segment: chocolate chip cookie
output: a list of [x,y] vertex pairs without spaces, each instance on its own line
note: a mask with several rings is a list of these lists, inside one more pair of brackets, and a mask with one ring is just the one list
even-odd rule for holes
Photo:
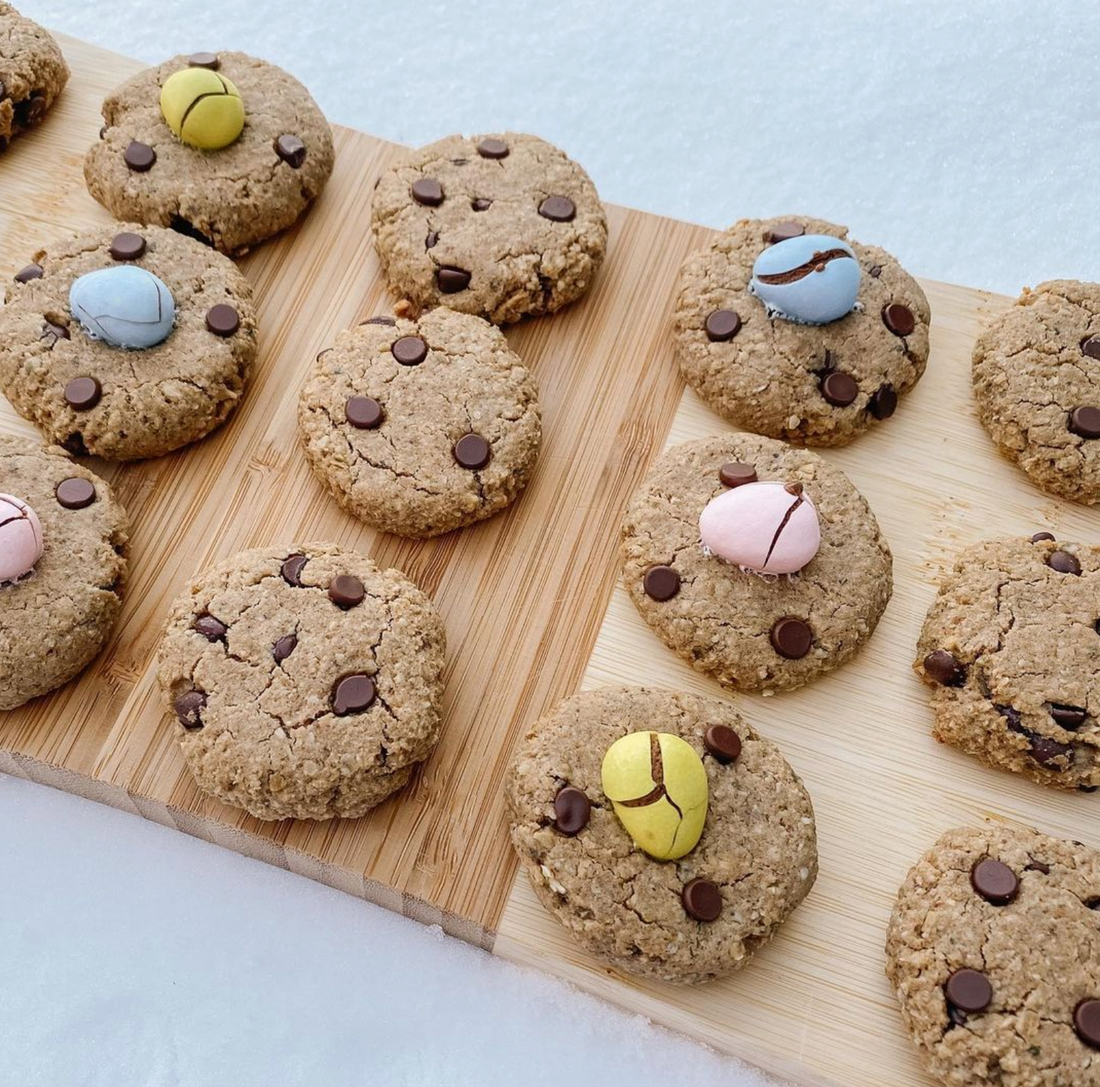
[[69,681],[87,666],[107,641],[119,613],[127,564],[128,523],[126,515],[106,482],[75,462],[60,448],[0,435],[0,710],[10,710]]
[[886,949],[888,975],[896,990],[905,1023],[930,1073],[949,1087],[1095,1087],[1100,1084],[1100,931],[1096,909],[1100,901],[1100,854],[1080,844],[1059,840],[1022,828],[989,826],[951,830],[912,868],[900,890],[890,923]]
[[1002,453],[1020,466],[1036,486],[1049,493],[1091,504],[1100,500],[1100,285],[1060,279],[1025,290],[1009,310],[993,319],[976,342],[973,353],[973,383],[979,418]]
[[[757,735],[729,704],[683,693],[640,688],[612,688],[580,694],[562,703],[529,731],[516,752],[506,785],[513,845],[540,901],[589,952],[630,973],[677,982],[703,982],[743,967],[808,893],[818,873],[814,814],[808,794],[775,745]],[[658,753],[685,744],[684,756],[706,777],[706,820],[696,846],[676,860],[658,861],[637,845],[605,791],[608,749],[628,735],[642,733],[643,751],[655,747],[655,795],[628,802],[625,811],[642,812],[652,803],[674,814],[684,795],[667,775],[673,766]]]
[[1095,790],[1100,779],[1100,548],[1062,541],[1045,532],[1032,538],[990,539],[967,549],[944,581],[923,625],[914,668],[931,689],[935,737],[998,767],[1020,773],[1040,783],[1066,789]]
[[322,543],[250,550],[225,559],[197,576],[172,606],[158,657],[158,679],[173,717],[182,752],[200,788],[227,804],[242,807],[258,819],[358,817],[403,786],[434,748],[440,732],[445,636],[443,625],[428,597],[396,569],[381,570],[363,554]]
[[[797,687],[851,659],[870,637],[892,593],[891,552],[867,503],[844,474],[812,452],[756,435],[731,434],[674,446],[661,457],[628,506],[622,528],[623,578],[627,591],[644,619],[667,645],[695,667],[733,689],[773,691]],[[751,502],[741,503],[740,489],[756,490]]]
[[480,318],[440,307],[415,320],[377,317],[339,335],[334,346],[317,355],[299,399],[299,429],[309,461],[319,478],[349,512],[381,530],[412,537],[433,536],[488,517],[510,504],[525,486],[537,461],[542,434],[536,383],[498,329]]
[[68,80],[70,72],[58,45],[49,33],[8,4],[0,1],[0,152],[6,150],[13,137],[41,122]]
[[[846,228],[805,216],[779,219],[742,220],[687,259],[681,271],[675,310],[674,337],[680,367],[687,381],[714,410],[738,426],[772,437],[814,446],[842,445],[893,414],[900,398],[922,376],[928,356],[929,303],[919,285],[887,251],[848,239]],[[849,249],[860,271],[854,310],[825,324],[807,324],[780,314],[753,291],[754,265],[769,247],[805,235],[833,236],[833,246],[801,266],[763,277],[779,286],[802,277],[807,284],[828,267],[829,259]]]
[[557,148],[530,134],[506,133],[500,136],[451,136],[408,154],[379,180],[372,203],[372,226],[381,263],[392,292],[421,309],[441,304],[503,324],[531,315],[551,313],[584,294],[603,261],[607,240],[607,221],[595,188],[585,171]]
[[129,223],[93,229],[39,251],[6,288],[6,305],[0,310],[0,386],[18,412],[36,424],[46,437],[75,453],[120,460],[157,456],[197,440],[222,423],[239,403],[257,348],[256,317],[250,285],[230,260],[173,231]]
[[[171,227],[225,253],[238,255],[294,223],[320,194],[334,167],[334,149],[330,126],[304,86],[279,67],[238,52],[181,54],[133,77],[110,94],[101,108],[106,125],[85,158],[84,173],[90,193],[119,219]],[[163,89],[171,77],[193,69],[206,74],[212,87],[196,86],[189,102],[182,105]],[[243,105],[243,125],[231,128],[240,134],[226,145],[211,96]]]

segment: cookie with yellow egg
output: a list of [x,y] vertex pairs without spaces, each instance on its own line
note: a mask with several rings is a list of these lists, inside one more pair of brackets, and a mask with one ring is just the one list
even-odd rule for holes
[[120,219],[169,227],[199,239],[225,253],[237,256],[294,223],[321,192],[333,168],[334,150],[330,125],[303,85],[279,67],[238,52],[209,52],[177,57],[140,73],[109,94],[102,108],[105,123],[85,159],[85,179],[91,194]]
[[775,745],[759,736],[729,704],[691,694],[644,688],[611,688],[583,693],[566,700],[530,729],[514,756],[506,787],[513,845],[540,901],[589,952],[627,972],[669,981],[699,983],[741,969],[808,893],[818,873],[814,813],[808,793]]

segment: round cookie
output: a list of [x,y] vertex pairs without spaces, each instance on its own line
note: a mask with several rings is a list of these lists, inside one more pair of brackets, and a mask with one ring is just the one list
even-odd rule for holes
[[57,43],[48,32],[6,3],[0,1],[0,152],[6,150],[13,137],[41,122],[68,80],[70,72]]
[[[321,192],[334,166],[334,150],[330,126],[304,86],[282,69],[237,51],[177,56],[128,80],[107,97],[101,110],[105,121],[100,140],[88,150],[83,168],[90,194],[119,218],[168,227],[197,238],[226,254],[238,255],[294,223]],[[228,85],[238,92],[246,113],[240,137],[223,147],[204,151],[183,139],[198,140],[198,120],[216,134],[221,130],[215,102],[201,91],[176,114],[174,99],[168,102],[168,119],[184,123],[181,138],[174,133],[162,111],[161,91],[170,77],[191,67],[207,70],[223,89]]]
[[[628,506],[623,523],[621,552],[625,587],[642,616],[667,646],[700,670],[732,689],[773,691],[797,687],[849,660],[870,637],[892,593],[892,553],[866,501],[843,473],[812,452],[756,435],[731,434],[674,446],[660,458]],[[712,501],[750,483],[801,484],[801,497],[812,503],[820,526],[816,554],[795,573],[753,572],[708,551],[701,542],[699,519]],[[798,520],[793,513],[785,524],[781,517],[761,538],[764,552]]]
[[199,574],[172,605],[158,656],[158,679],[174,720],[183,755],[201,790],[260,819],[358,817],[404,785],[417,765],[429,756],[440,735],[446,633],[429,598],[396,569],[381,570],[364,554],[320,543],[249,550],[228,558]]
[[994,539],[979,543],[963,551],[928,612],[919,640],[914,668],[932,690],[933,736],[991,764],[1054,787],[1092,791],[1100,785],[1100,548],[1056,541],[1048,532],[1033,538]]
[[[630,973],[677,982],[703,982],[743,967],[808,893],[817,875],[816,833],[810,797],[775,745],[757,735],[728,704],[689,694],[641,688],[613,688],[583,693],[565,701],[529,731],[516,752],[506,785],[513,845],[540,901],[588,951]],[[698,845],[675,861],[657,861],[635,845],[602,789],[601,765],[608,747],[628,734],[647,731],[683,739],[703,762],[709,793],[705,825]]]
[[[809,446],[843,445],[893,413],[899,397],[917,383],[927,363],[930,309],[919,284],[884,250],[849,240],[846,228],[815,219],[797,216],[783,219],[742,220],[687,259],[682,268],[675,307],[674,336],[679,365],[687,381],[714,410],[738,426],[769,436]],[[809,325],[769,315],[764,303],[749,290],[755,260],[774,243],[803,235],[832,235],[851,248],[862,272],[855,310],[827,324]]]
[[1095,907],[1100,899],[1100,854],[1082,845],[1051,838],[1028,829],[992,826],[951,830],[910,871],[898,894],[887,938],[887,975],[895,988],[905,1023],[930,1073],[949,1087],[1098,1087],[1100,1080],[1100,928]]
[[[46,437],[75,453],[124,460],[161,455],[203,437],[226,419],[240,400],[257,348],[256,318],[250,285],[230,260],[177,233],[157,227],[118,224],[86,232],[38,252],[6,289],[6,303],[0,311],[0,386],[18,412],[36,424]],[[106,336],[131,344],[170,303],[175,306],[174,322],[160,322],[168,336],[154,346],[136,350],[113,345]]]
[[1037,487],[1049,493],[1091,504],[1100,501],[1100,285],[1060,279],[1024,290],[1014,306],[992,320],[976,342],[973,352],[972,377],[979,418],[1002,453],[1021,467]]
[[377,317],[339,335],[334,346],[317,355],[299,399],[299,429],[308,459],[317,475],[347,511],[381,530],[412,537],[430,537],[488,517],[512,503],[528,481],[537,460],[542,434],[536,382],[511,349],[500,330],[477,317],[438,307],[415,320]]
[[128,521],[107,483],[74,461],[60,448],[0,435],[0,562],[5,580],[0,582],[0,710],[10,710],[67,682],[87,666],[107,641],[119,613],[127,562]]
[[421,309],[443,304],[460,311],[480,315],[497,324],[513,322],[526,315],[552,313],[587,291],[604,258],[607,240],[606,218],[595,188],[585,171],[557,148],[534,136],[507,132],[501,136],[451,136],[413,152],[379,179],[372,203],[372,226],[382,267],[392,291]]

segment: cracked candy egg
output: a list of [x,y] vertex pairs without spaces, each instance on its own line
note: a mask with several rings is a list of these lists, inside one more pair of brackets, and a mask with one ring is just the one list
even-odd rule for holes
[[754,262],[750,290],[765,306],[769,317],[778,317],[792,322],[815,325],[830,323],[848,314],[856,305],[861,279],[861,270],[851,246],[838,238],[825,235],[804,235],[781,241],[764,250]]
[[0,494],[0,583],[16,581],[30,574],[43,552],[43,538],[41,524],[35,512],[28,504],[16,497],[6,494]]
[[706,819],[708,800],[708,783],[705,769],[699,756],[687,742],[676,735],[646,731],[627,734],[611,745],[604,756],[601,773],[603,791],[612,803],[614,810],[636,847],[658,860],[673,860],[688,854],[699,841]]
[[69,295],[70,312],[89,336],[115,347],[142,349],[152,347],[164,341],[172,330],[175,314],[174,300],[168,288],[160,278],[145,269],[133,264],[123,264],[80,275],[72,284]]
[[166,80],[161,90],[160,105],[165,121],[174,134],[184,143],[201,150],[218,150],[233,144],[242,135],[245,119],[245,110],[239,91],[229,79],[206,67],[192,67],[176,72]]

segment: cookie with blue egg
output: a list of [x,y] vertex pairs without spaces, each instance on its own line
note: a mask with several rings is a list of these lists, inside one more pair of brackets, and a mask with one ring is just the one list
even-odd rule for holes
[[58,44],[46,30],[21,14],[8,3],[0,2],[0,123],[0,152],[4,152],[15,137],[41,123],[66,84],[70,73],[69,69]]
[[257,351],[257,322],[250,284],[231,260],[192,239],[163,228],[121,223],[66,238],[37,252],[9,281],[0,315],[0,387],[19,413],[35,424],[47,438],[74,453],[124,461],[161,455],[202,438],[225,420],[240,401]]
[[674,337],[678,362],[687,381],[715,411],[738,426],[771,437],[812,446],[841,446],[894,414],[900,399],[921,377],[928,357],[930,308],[920,286],[886,250],[851,240],[845,227],[809,217],[740,221],[686,260],[681,269],[675,309]]

